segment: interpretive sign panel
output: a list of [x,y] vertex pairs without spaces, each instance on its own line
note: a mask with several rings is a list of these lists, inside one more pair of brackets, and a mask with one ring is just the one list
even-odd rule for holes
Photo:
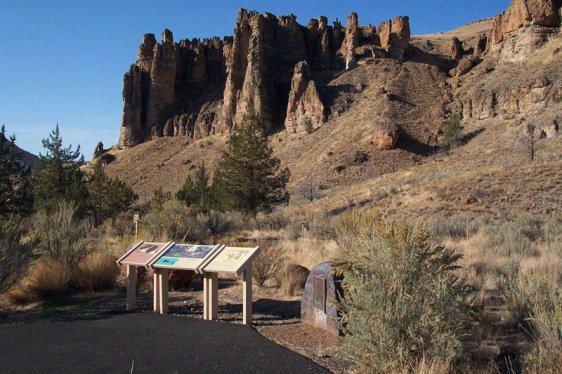
[[156,258],[166,249],[173,243],[169,242],[167,243],[163,243],[147,242],[141,241],[123,255],[117,262],[121,264],[140,266],[145,266],[149,264],[152,260]]
[[236,273],[238,276],[243,271],[248,264],[250,264],[254,257],[258,255],[262,250],[258,247],[253,248],[239,247],[224,247],[208,264],[203,267],[204,272],[221,272]]
[[158,259],[157,258],[151,266],[155,268],[161,268],[187,270],[198,270],[199,266],[203,264],[208,257],[213,255],[222,246],[187,244],[174,244],[160,255]]
[[326,311],[326,279],[323,277],[313,276],[313,307],[325,313]]

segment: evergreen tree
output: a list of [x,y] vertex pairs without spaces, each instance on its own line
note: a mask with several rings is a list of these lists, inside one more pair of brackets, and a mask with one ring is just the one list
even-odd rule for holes
[[176,198],[184,203],[188,206],[195,206],[205,211],[209,209],[211,204],[211,190],[209,184],[209,176],[204,164],[198,168],[195,178],[195,181],[188,175],[184,184],[180,190],[176,194]]
[[45,209],[50,212],[61,199],[75,204],[78,216],[82,216],[86,213],[88,200],[88,192],[84,180],[84,176],[79,167],[84,164],[84,158],[80,154],[80,145],[76,150],[72,150],[72,146],[64,147],[58,124],[54,130],[49,134],[49,138],[42,141],[43,146],[47,151],[46,155],[39,154],[38,165],[33,177],[34,197],[35,198],[34,205],[37,209]]
[[459,114],[453,113],[449,119],[444,123],[443,131],[443,135],[444,145],[449,150],[457,146],[461,143],[462,137],[462,132],[463,128],[461,125],[461,119]]
[[287,168],[280,170],[280,160],[272,156],[272,150],[268,142],[263,123],[251,104],[240,125],[235,127],[231,136],[228,149],[224,152],[215,171],[213,182],[213,190],[216,196],[218,208],[228,210],[238,210],[255,216],[259,212],[270,212],[274,206],[288,202],[289,195],[286,189],[290,174]]
[[10,214],[19,214],[26,215],[31,212],[33,203],[33,198],[30,180],[30,170],[22,161],[21,153],[17,148],[15,144],[15,136],[6,137],[6,130],[4,124],[0,130],[0,216],[5,217]]
[[130,207],[138,198],[136,194],[120,180],[116,178],[109,178],[105,172],[103,165],[98,162],[94,167],[93,173],[88,180],[86,184],[88,189],[90,202],[89,204],[95,223],[99,224],[108,218],[113,218]]

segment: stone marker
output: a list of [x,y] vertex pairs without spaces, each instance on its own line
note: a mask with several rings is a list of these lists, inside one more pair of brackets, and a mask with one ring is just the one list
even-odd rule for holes
[[335,303],[339,294],[341,294],[340,279],[332,274],[332,262],[325,262],[314,267],[311,271],[307,279],[303,293],[301,305],[301,318],[302,322],[307,323],[336,335],[340,335],[340,330],[337,323],[338,314]]

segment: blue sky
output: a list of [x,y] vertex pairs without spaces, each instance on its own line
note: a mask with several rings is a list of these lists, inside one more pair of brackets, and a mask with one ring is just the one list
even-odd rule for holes
[[413,34],[422,34],[449,30],[478,19],[490,17],[508,8],[509,0],[441,0],[431,1],[409,0],[394,1],[388,0],[294,0],[290,1],[274,0],[235,1],[231,0],[197,1],[124,1],[0,0],[0,124],[6,124],[8,134],[16,134],[18,146],[37,154],[42,151],[41,141],[59,123],[65,144],[81,145],[85,157],[89,159],[97,142],[102,141],[106,147],[118,142],[122,105],[122,77],[136,57],[136,50],[144,33],[153,32],[159,39],[163,28],[173,30],[175,40],[228,35],[232,35],[238,9],[244,8],[270,12],[278,16],[293,13],[301,24],[307,24],[308,19],[323,15],[327,16],[330,24],[337,17],[345,24],[347,14],[356,10],[361,25],[370,23],[377,24],[396,15],[409,15]]

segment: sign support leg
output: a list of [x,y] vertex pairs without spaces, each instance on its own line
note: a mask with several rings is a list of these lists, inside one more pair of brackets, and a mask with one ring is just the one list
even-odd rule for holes
[[208,321],[209,317],[209,286],[209,273],[204,273],[203,276],[203,310],[204,308],[203,315],[203,319]]
[[154,312],[159,313],[160,313],[160,282],[159,269],[154,269],[153,282],[153,308]]
[[127,268],[127,311],[131,311],[135,310],[136,304],[136,287],[137,271],[136,266],[130,265],[128,263]]
[[210,285],[209,289],[210,293],[209,298],[209,320],[218,320],[218,273],[210,273],[209,282],[210,280]]
[[252,324],[252,268],[250,265],[243,273],[243,324],[248,325]]
[[159,275],[160,281],[160,314],[168,313],[169,307],[169,296],[168,273],[168,269],[162,269],[159,271],[160,277]]

